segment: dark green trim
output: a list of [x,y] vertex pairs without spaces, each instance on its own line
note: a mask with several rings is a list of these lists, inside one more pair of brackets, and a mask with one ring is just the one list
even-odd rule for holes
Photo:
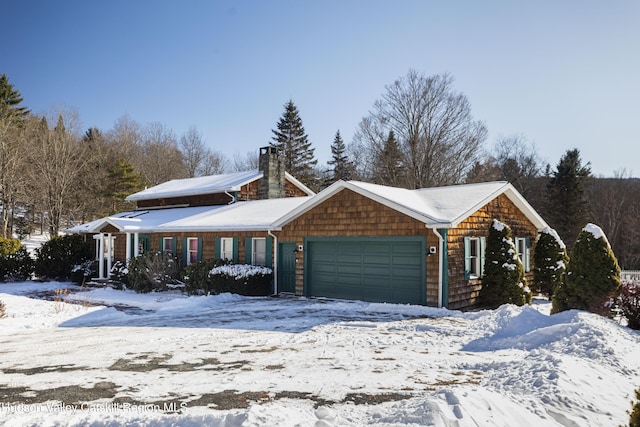
[[233,263],[239,263],[239,239],[238,237],[234,237],[233,240]]
[[440,272],[441,276],[442,284],[442,307],[448,308],[449,300],[448,301],[449,291],[448,264],[448,229],[437,229],[442,237],[442,246],[440,249],[442,252],[442,271]]
[[216,237],[214,241],[214,248],[215,252],[214,259],[222,259],[221,243],[221,239],[220,237]]
[[250,265],[252,265],[252,242],[253,238],[252,237],[249,237],[245,238],[245,264]]
[[273,239],[272,237],[268,237],[266,238],[265,247],[265,266],[269,268],[273,268]]
[[381,236],[379,237],[304,237],[304,259],[303,286],[303,295],[308,297],[310,296],[309,285],[310,280],[309,275],[310,267],[310,245],[314,242],[390,242],[419,242],[421,245],[422,260],[421,277],[421,304],[427,305],[426,278],[427,271],[426,266],[426,257],[427,253],[426,244],[426,236]]

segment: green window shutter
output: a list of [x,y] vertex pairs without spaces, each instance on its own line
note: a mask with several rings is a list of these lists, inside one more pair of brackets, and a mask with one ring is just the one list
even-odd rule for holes
[[485,262],[486,242],[486,238],[484,237],[480,237],[480,255],[479,253],[480,259],[480,277],[484,277]]
[[531,241],[529,237],[528,236],[525,240],[525,247],[524,262],[524,266],[525,272],[530,272],[530,257],[531,245]]
[[164,250],[164,240],[162,236],[160,237],[159,238],[159,242],[158,249],[159,247],[159,252],[163,252]]
[[252,239],[253,238],[249,237],[245,239],[245,264],[252,264]]
[[177,245],[177,238],[175,237],[173,237],[173,243],[172,256],[175,257],[176,257]]
[[469,237],[464,237],[464,277],[465,281],[470,279],[471,269],[471,241]]
[[273,238],[271,237],[267,237],[266,240],[266,247],[265,252],[266,252],[265,256],[266,260],[266,267],[271,268],[273,268]]
[[187,237],[183,237],[182,240],[182,257],[183,265],[186,266],[188,265],[188,246]]
[[200,261],[202,260],[203,252],[203,239],[202,237],[198,237],[198,250],[197,257],[198,261]]
[[237,264],[239,261],[239,239],[236,237],[234,237],[233,240],[233,263]]
[[214,243],[215,256],[213,257],[216,259],[222,259],[221,246],[221,239],[220,237],[216,237]]

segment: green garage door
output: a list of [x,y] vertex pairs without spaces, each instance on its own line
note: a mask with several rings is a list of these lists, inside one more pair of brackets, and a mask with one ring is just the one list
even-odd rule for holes
[[343,299],[354,299],[375,302],[426,304],[426,286],[425,237],[372,238],[306,238],[305,259],[305,295],[310,296],[318,296]]

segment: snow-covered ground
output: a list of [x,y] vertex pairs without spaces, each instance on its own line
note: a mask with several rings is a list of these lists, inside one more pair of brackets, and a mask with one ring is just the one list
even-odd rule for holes
[[[574,311],[548,316],[549,303],[539,301],[531,307],[504,306],[496,310],[465,313],[417,306],[296,298],[252,298],[229,295],[190,297],[178,294],[138,294],[107,289],[80,289],[67,283],[28,283],[0,284],[0,299],[6,303],[7,317],[0,320],[0,424],[11,426],[115,425],[170,426],[329,426],[333,425],[508,426],[614,426],[627,422],[634,389],[640,386],[640,334],[614,322],[585,312]],[[33,298],[55,289],[69,289],[52,302]]]

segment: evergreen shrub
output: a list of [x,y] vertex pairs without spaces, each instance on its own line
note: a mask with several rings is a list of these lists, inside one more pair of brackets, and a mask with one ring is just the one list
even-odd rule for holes
[[44,243],[40,248],[36,249],[35,272],[36,276],[41,279],[58,280],[65,280],[70,278],[73,267],[93,258],[94,256],[92,245],[87,242],[79,235],[67,235],[55,237]]
[[130,288],[139,293],[145,293],[155,291],[164,291],[172,287],[178,287],[182,284],[178,279],[180,270],[178,261],[173,257],[166,253],[162,252],[149,252],[129,260],[128,270],[128,280]]
[[554,294],[552,301],[552,313],[573,309],[584,310],[603,315],[612,316],[612,302],[617,298],[621,283],[620,276],[620,267],[606,237],[601,228],[593,224],[588,224],[580,233],[573,247],[569,262],[562,282]]
[[630,413],[630,418],[629,427],[640,427],[640,389],[635,389],[635,397],[636,401],[632,403],[633,407]]
[[116,261],[112,266],[110,273],[110,277],[111,281],[116,289],[121,290],[125,289],[129,285],[128,275],[129,271],[128,267],[126,263],[121,261]]
[[219,266],[228,265],[230,262],[226,260],[218,259],[210,259],[208,260],[203,260],[189,265],[184,268],[182,274],[182,279],[185,284],[185,292],[192,295],[199,295],[216,294],[220,292],[218,289],[214,289],[212,281],[209,276],[210,271],[214,268]]
[[569,259],[567,254],[566,247],[555,230],[547,227],[541,233],[535,247],[534,256],[534,283],[533,288],[538,292],[551,297],[560,284]]
[[79,284],[83,284],[89,280],[93,277],[97,276],[98,270],[98,261],[92,260],[87,260],[79,264],[73,265],[71,273],[70,278],[72,282]]
[[248,296],[265,296],[271,293],[271,285],[273,278],[273,272],[270,268],[258,266],[238,264],[240,265],[225,265],[213,268],[209,273],[209,279],[211,283],[212,293],[217,293],[228,292]]
[[30,279],[34,271],[34,262],[25,247],[20,247],[17,251],[11,254],[0,256],[0,281],[22,281]]
[[490,227],[486,246],[484,272],[480,294],[480,300],[482,305],[493,309],[503,304],[514,304],[520,306],[531,303],[531,292],[525,283],[524,268],[519,258],[513,241],[511,237],[511,228],[499,221],[494,219]]
[[[619,306],[622,314],[627,320],[628,327],[636,330],[640,330],[640,282],[629,281],[622,284],[619,300]],[[640,418],[640,413],[638,415]]]
[[22,244],[20,240],[9,238],[4,238],[0,237],[0,256],[4,256],[13,254],[17,252],[22,246]]

